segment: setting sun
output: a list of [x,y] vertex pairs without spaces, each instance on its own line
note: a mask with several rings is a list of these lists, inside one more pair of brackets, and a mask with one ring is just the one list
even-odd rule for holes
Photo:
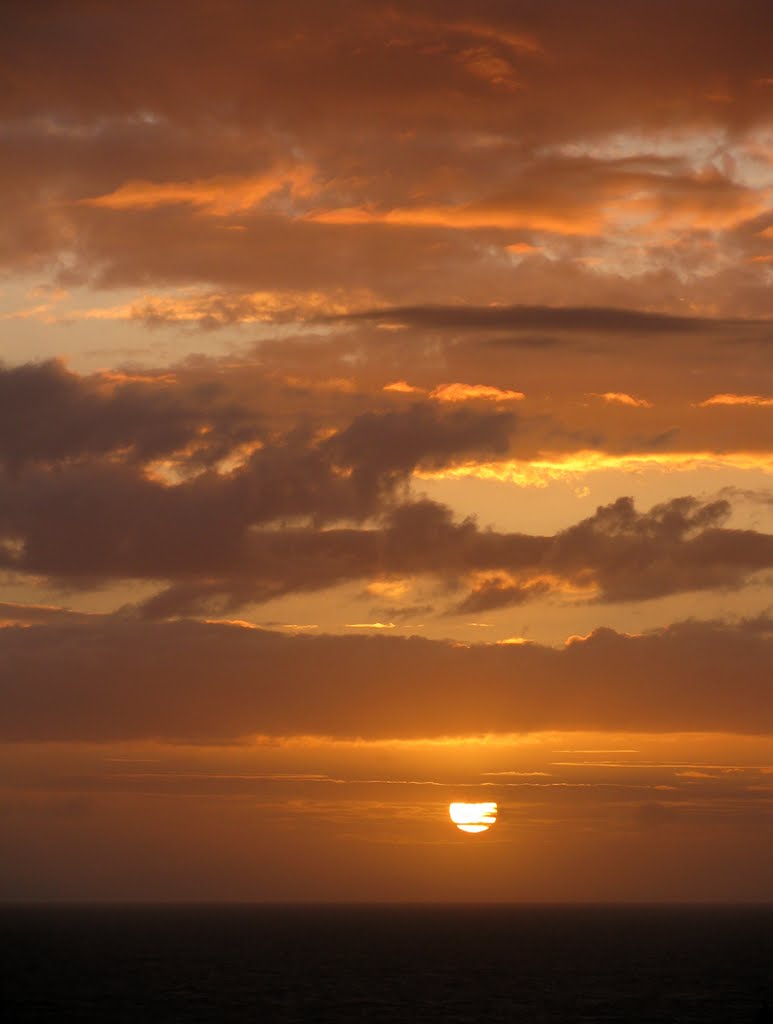
[[487,830],[497,821],[497,802],[474,803],[456,802],[449,805],[450,818],[460,830],[471,833],[479,833]]

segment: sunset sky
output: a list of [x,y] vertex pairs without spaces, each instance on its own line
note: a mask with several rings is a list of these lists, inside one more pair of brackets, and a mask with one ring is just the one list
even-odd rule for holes
[[[768,0],[367,0],[154,0],[6,0],[0,15],[0,898],[316,900],[773,900],[773,7]],[[461,833],[448,818],[451,801],[497,802],[498,822],[483,834]]]

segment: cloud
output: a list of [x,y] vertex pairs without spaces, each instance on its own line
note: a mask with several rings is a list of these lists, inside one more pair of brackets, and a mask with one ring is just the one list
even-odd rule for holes
[[427,394],[429,398],[436,401],[454,403],[481,400],[498,402],[521,401],[525,396],[523,392],[489,385],[455,382],[439,385],[431,390],[412,385],[404,381],[396,381],[383,386],[383,391],[404,394]]
[[385,575],[426,577],[469,589],[465,597],[445,609],[454,614],[473,614],[555,596],[572,601],[619,602],[642,601],[677,593],[744,586],[757,572],[773,567],[773,536],[755,531],[723,528],[731,507],[726,501],[703,503],[689,496],[653,507],[648,513],[637,512],[630,498],[621,498],[570,528],[549,537],[481,530],[472,519],[455,523],[448,508],[426,501],[400,505],[388,514],[380,529],[292,529],[253,534],[241,546],[241,570],[219,571],[214,559],[203,579],[190,575],[144,603],[143,613],[152,617],[201,613],[212,607],[234,608],[250,601],[263,601],[287,592],[323,589],[341,583]]
[[523,392],[507,389],[503,389],[492,385],[470,384],[456,382],[438,386],[430,393],[430,397],[440,402],[460,402],[473,400],[484,400],[498,402],[520,401],[525,397]]
[[[145,3],[95,16],[89,0],[76,0],[63,9],[47,2],[42,20],[13,1],[0,45],[0,64],[5,70],[0,127],[8,154],[0,184],[7,199],[3,265],[76,282],[146,289],[148,284],[204,288],[227,298],[228,314],[210,321],[219,326],[251,318],[249,295],[369,290],[376,304],[473,302],[554,302],[599,307],[641,300],[644,305],[746,314],[767,310],[763,244],[771,202],[766,170],[770,63],[764,40],[771,16],[764,0],[702,5],[693,0],[655,11],[643,0],[619,6],[604,0],[598,17],[578,22],[567,0],[545,11],[525,2],[489,7],[471,20],[461,4],[378,2],[357,8],[333,1],[327,18],[307,0],[259,14],[244,0],[236,0],[215,19],[204,0],[186,3],[185,17],[157,17]],[[157,322],[177,323],[192,311],[163,307]],[[136,54],[142,52],[144,74],[136,74]],[[593,53],[594,75],[582,70]],[[634,46],[629,25],[641,26]]]
[[128,461],[148,461],[188,448],[188,456],[195,462],[194,444],[203,460],[220,458],[233,446],[261,435],[258,415],[226,397],[213,379],[206,389],[206,402],[203,393],[172,386],[176,379],[169,374],[109,373],[86,377],[68,371],[60,361],[47,362],[0,368],[0,463],[13,472],[30,463],[49,463],[89,457],[94,459],[119,450]]
[[13,625],[20,626],[29,626],[50,623],[86,623],[94,618],[89,613],[77,612],[70,609],[52,605],[0,602],[0,628]]
[[[81,377],[55,362],[0,369],[0,481],[0,564],[7,569],[83,587],[120,579],[154,580],[162,589],[144,605],[143,614],[155,617],[189,614],[229,617],[241,606],[346,583],[417,576],[452,591],[436,609],[468,614],[552,597],[570,601],[635,601],[679,593],[744,586],[771,565],[770,534],[726,528],[730,504],[683,497],[642,512],[624,497],[559,534],[542,536],[486,530],[473,521],[458,521],[441,505],[415,500],[414,481],[468,475],[537,485],[602,469],[771,468],[768,452],[670,450],[677,440],[673,430],[627,441],[617,400],[593,408],[593,421],[607,422],[623,453],[575,450],[583,434],[564,428],[566,450],[551,457],[530,455],[542,436],[556,438],[562,429],[548,414],[519,417],[502,405],[511,388],[460,383],[470,376],[453,374],[453,385],[423,385],[424,396],[385,389],[391,357],[381,366],[377,350],[372,367],[337,338],[313,346],[288,343],[262,349],[262,363],[196,360],[160,370],[128,368]],[[369,610],[366,619],[397,620],[395,610]],[[420,380],[438,372],[434,361],[415,365]],[[431,396],[462,397],[465,401],[439,401]]]
[[448,508],[430,501],[409,499],[408,484],[418,467],[446,467],[465,455],[504,447],[512,422],[509,414],[417,403],[403,411],[359,414],[344,428],[320,439],[301,431],[277,438],[247,454],[239,466],[223,473],[209,469],[175,482],[148,474],[142,465],[101,459],[30,468],[6,479],[0,509],[0,558],[5,568],[84,586],[126,578],[166,581],[166,588],[143,603],[143,614],[156,618],[184,614],[221,615],[286,594],[321,590],[346,582],[424,577],[468,593],[448,609],[464,615],[555,595],[570,600],[635,601],[697,590],[740,587],[773,564],[773,539],[768,533],[727,528],[728,500],[704,502],[687,495],[639,512],[630,498],[621,498],[554,536],[483,530],[472,518],[457,522]]
[[743,395],[728,393],[716,394],[698,404],[702,407],[722,405],[727,406],[735,406],[742,405],[762,407],[768,407],[773,406],[773,398],[768,398],[757,395]]
[[[711,232],[741,230],[769,209],[756,130],[769,119],[768,56],[749,26],[768,24],[763,0],[748,0],[732,15],[719,3],[695,30],[700,8],[691,3],[655,13],[640,0],[622,14],[606,2],[598,23],[575,24],[569,5],[550,16],[522,2],[469,21],[459,9],[430,2],[418,13],[405,3],[371,5],[330,22],[304,1],[260,17],[241,0],[214,22],[203,0],[187,4],[185,24],[175,17],[162,24],[143,5],[91,21],[91,41],[105,58],[98,70],[88,63],[77,27],[91,8],[80,0],[63,11],[47,7],[47,31],[17,3],[2,42],[4,136],[10,147],[2,186],[9,197],[7,261],[15,266],[48,267],[67,251],[68,270],[86,280],[147,282],[150,277],[269,290],[323,286],[341,259],[342,280],[356,277],[390,300],[415,302],[425,288],[411,288],[410,278],[428,281],[449,270],[447,289],[436,285],[436,299],[471,294],[496,271],[502,295],[512,295],[512,261],[492,259],[491,235],[496,232],[503,252],[544,252],[540,274],[566,279],[577,260],[594,259],[595,271],[584,278],[585,302],[597,306],[606,287],[642,255],[616,243],[636,235],[647,262],[668,270],[674,290],[699,292],[705,267],[714,267]],[[360,221],[344,233],[304,231],[312,217]],[[646,17],[651,25],[632,48],[628,24]],[[449,240],[449,227],[480,235],[470,246]],[[598,251],[589,252],[583,232],[602,229]],[[594,76],[579,73],[587,52],[595,53]],[[323,240],[334,261],[316,257],[312,240]],[[134,74],[135,55],[142,50],[146,75]],[[708,99],[720,91],[733,97],[728,105]],[[674,52],[663,53],[662,38],[674,39]],[[68,40],[66,55],[52,40]]]
[[324,443],[324,449],[332,459],[346,466],[353,466],[355,481],[359,486],[370,486],[380,479],[409,473],[421,462],[428,465],[441,465],[462,457],[464,452],[497,451],[504,452],[508,446],[508,438],[516,423],[513,413],[498,410],[486,412],[463,408],[438,413],[431,404],[416,402],[406,410],[360,414],[346,427]]
[[747,630],[744,624],[685,622],[644,635],[628,636],[603,628],[559,651],[536,644],[457,646],[447,642],[383,636],[291,636],[235,626],[190,622],[151,624],[105,618],[95,624],[0,629],[0,735],[5,741],[156,739],[219,742],[260,734],[384,738],[411,738],[560,729],[771,733],[773,718],[768,698],[772,631]]
[[606,392],[597,396],[609,403],[613,403],[642,408],[652,408],[653,403],[645,399],[635,397],[629,394],[621,392]]
[[619,455],[603,451],[586,449],[558,456],[511,459],[491,463],[473,462],[460,464],[438,472],[417,471],[418,478],[437,479],[454,479],[467,477],[515,483],[521,486],[543,486],[552,481],[568,479],[603,470],[634,472],[653,468],[665,472],[704,469],[718,469],[755,470],[767,473],[773,468],[773,457],[766,449],[728,452],[714,451],[642,451]]
[[126,182],[108,194],[79,200],[82,205],[113,210],[150,209],[159,206],[183,203],[198,207],[213,215],[228,215],[260,205],[269,197],[285,191],[305,193],[310,190],[314,170],[303,165],[274,167],[267,173],[249,178],[237,178],[217,177],[206,180],[169,182],[135,181]]
[[[511,171],[507,185],[489,194],[480,195],[480,187],[464,202],[388,206],[372,202],[355,206],[335,206],[308,212],[308,218],[327,224],[438,227],[461,230],[522,231],[573,236],[600,236],[625,229],[631,235],[670,241],[668,232],[678,229],[711,230],[730,228],[769,211],[768,196],[764,190],[740,184],[712,166],[691,172],[666,159],[645,155],[613,159],[555,153],[519,163]],[[472,49],[468,66],[494,71],[493,63]],[[499,83],[513,82],[500,75]]]
[[454,306],[421,306],[388,308],[353,312],[338,319],[405,323],[413,326],[465,330],[532,330],[539,329],[569,331],[645,332],[649,334],[694,332],[704,330],[711,325],[711,321],[698,317],[679,316],[638,310],[596,307],[538,306],[480,306],[458,305]]
[[[562,0],[550,14],[520,2],[498,9],[488,8],[471,20],[465,5],[428,3],[418,13],[415,5],[378,3],[353,12],[345,4],[333,3],[325,14],[308,1],[258,15],[247,2],[235,2],[216,19],[201,0],[186,5],[187,18],[158,19],[149,7],[102,13],[86,42],[76,32],[77,16],[91,9],[82,1],[64,11],[50,4],[51,37],[21,5],[4,33],[3,63],[14,70],[2,101],[5,114],[49,109],[53,117],[77,110],[88,116],[119,114],[139,120],[190,118],[220,110],[239,112],[246,122],[258,123],[269,109],[280,113],[283,121],[306,127],[317,117],[333,122],[330,104],[339,116],[363,119],[368,108],[376,108],[390,126],[406,118],[428,120],[455,95],[455,118],[469,122],[476,113],[486,126],[521,126],[527,139],[544,138],[573,124],[580,130],[612,130],[629,106],[628,118],[643,120],[647,126],[674,117],[674,108],[663,109],[663,101],[676,92],[686,101],[680,116],[710,121],[764,117],[768,100],[757,84],[771,75],[764,30],[770,11],[762,0],[746,0],[731,8],[723,3],[688,3],[655,9],[639,0],[622,10],[609,0],[601,3],[597,19],[571,20],[572,4]],[[511,62],[538,97],[534,102],[541,117],[533,120],[520,105],[503,104],[494,83],[470,78],[458,56],[480,46]],[[84,58],[95,48],[106,55],[99,67],[105,85],[100,92],[87,92],[91,69]],[[711,101],[719,77],[726,77],[737,111]],[[144,42],[146,63],[144,76],[130,75],[132,59]],[[581,57],[594,53],[594,81],[582,72]],[[56,89],[43,72],[49,64],[56,69]],[[568,110],[565,101],[567,84],[578,99]],[[298,79],[297,66],[309,67],[315,74]],[[634,43],[628,30],[632,21],[641,27]],[[55,45],[62,37],[70,44],[64,54]],[[174,89],[169,84],[169,64],[175,68]],[[662,47],[663,37],[673,39],[673,47]],[[600,101],[596,107],[587,102],[595,94]],[[208,47],[196,46],[204,35]]]
[[389,629],[395,629],[395,624],[390,622],[386,623],[380,622],[371,622],[369,623],[350,623],[346,624],[345,628],[350,629],[372,629],[376,630]]
[[[362,520],[381,513],[393,503],[419,463],[437,467],[468,454],[503,451],[512,423],[510,414],[497,411],[445,410],[427,402],[399,411],[356,415],[344,428],[319,438],[304,430],[293,431],[251,451],[237,468],[222,473],[206,468],[196,475],[170,481],[133,462],[99,458],[66,462],[55,469],[37,465],[7,478],[0,503],[1,560],[6,567],[92,583],[98,577],[180,578],[175,593],[201,590],[264,598],[287,589],[316,588],[373,572],[377,534],[347,530],[317,531],[323,523],[344,519]],[[282,529],[283,523],[298,517],[314,525]],[[255,529],[273,523],[279,527],[271,531]],[[252,566],[245,577],[239,565]]]
[[423,394],[425,389],[410,384],[405,381],[396,381],[383,386],[384,391],[394,392],[404,394]]

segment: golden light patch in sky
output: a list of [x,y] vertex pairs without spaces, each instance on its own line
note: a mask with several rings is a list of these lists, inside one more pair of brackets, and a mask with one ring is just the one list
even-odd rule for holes
[[424,393],[424,389],[416,386],[411,385],[405,381],[395,381],[395,382],[384,385],[382,390],[409,394],[420,393]]
[[498,807],[497,802],[470,803],[464,802],[455,802],[450,804],[449,813],[451,819],[461,831],[472,833],[478,833],[486,831],[496,822]]
[[621,455],[614,455],[603,451],[583,450],[568,456],[545,457],[531,460],[505,460],[493,462],[470,462],[435,470],[420,470],[415,473],[416,478],[433,480],[471,477],[513,483],[523,486],[542,487],[553,481],[597,471],[610,469],[632,472],[650,469],[657,469],[665,472],[704,469],[752,469],[773,472],[773,457],[767,452],[672,452],[668,453],[644,452]]
[[378,597],[387,598],[391,600],[398,600],[405,596],[410,588],[410,582],[402,579],[388,579],[384,580],[376,580],[372,581],[366,585],[365,589],[368,594]]
[[349,623],[345,624],[345,628],[350,629],[395,629],[395,624],[390,622],[388,623],[377,622],[365,623]]
[[612,403],[622,404],[635,407],[648,408],[652,407],[653,403],[648,400],[636,397],[623,392],[605,392],[598,396],[607,402]]
[[698,404],[702,407],[718,405],[726,405],[731,406],[736,405],[769,406],[773,406],[773,398],[756,395],[743,395],[728,393],[722,393],[713,396]]
[[454,382],[437,387],[431,392],[430,397],[436,400],[444,402],[456,402],[480,399],[498,401],[520,401],[525,397],[523,392],[509,389],[502,389],[494,386]]
[[279,165],[264,174],[245,177],[229,177],[225,176],[189,181],[172,181],[158,182],[143,180],[127,181],[111,193],[79,200],[79,205],[108,208],[117,210],[150,209],[159,206],[186,203],[202,208],[214,215],[225,215],[251,208],[259,204],[269,196],[285,188],[298,195],[310,195],[314,169],[304,165]]
[[605,222],[601,213],[585,210],[564,216],[551,211],[532,208],[523,203],[521,206],[479,202],[467,204],[439,206],[396,207],[385,211],[367,205],[326,208],[306,214],[306,220],[335,225],[365,225],[382,224],[406,227],[434,227],[469,230],[492,229],[514,229],[552,232],[569,236],[598,233],[605,229]]

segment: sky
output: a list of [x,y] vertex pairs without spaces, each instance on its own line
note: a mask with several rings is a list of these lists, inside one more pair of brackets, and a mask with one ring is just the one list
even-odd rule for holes
[[[767,0],[442,0],[338,2],[7,0],[0,24],[0,899],[544,901],[773,901],[773,10]],[[454,801],[497,803],[497,823],[479,835],[456,830],[447,811]]]

